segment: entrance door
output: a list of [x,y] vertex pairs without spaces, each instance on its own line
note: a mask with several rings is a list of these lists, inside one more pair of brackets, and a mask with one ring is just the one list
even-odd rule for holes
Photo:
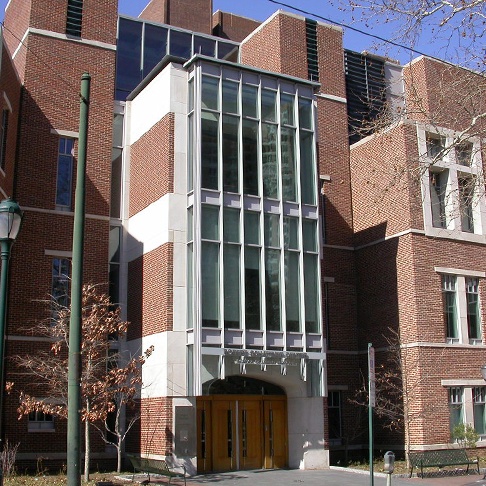
[[213,471],[218,472],[245,469],[274,468],[283,468],[287,466],[287,438],[286,405],[285,397],[251,396],[235,396],[230,398],[226,395],[198,398],[198,462],[198,472],[205,472]]

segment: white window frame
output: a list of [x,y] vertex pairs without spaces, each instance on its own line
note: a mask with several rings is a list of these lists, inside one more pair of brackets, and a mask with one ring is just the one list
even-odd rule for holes
[[[458,333],[458,339],[453,341],[446,338],[448,344],[459,344],[482,345],[484,341],[484,335],[479,339],[469,337],[468,323],[467,292],[467,285],[468,279],[475,278],[479,279],[486,277],[486,272],[465,270],[453,268],[435,267],[434,270],[442,276],[454,276],[456,281],[456,286],[455,290],[456,296],[457,321]],[[479,308],[481,309],[481,302],[480,295],[478,292]],[[443,289],[443,280],[441,277],[441,289]],[[479,311],[479,317],[481,320],[481,311]],[[482,324],[480,321],[480,329],[482,329]]]
[[[454,146],[457,142],[458,133],[451,130],[417,124],[417,132],[419,161],[421,169],[421,178],[424,224],[425,234],[429,236],[451,238],[482,243],[486,242],[486,203],[483,190],[478,189],[484,187],[480,141],[478,137],[473,137],[468,140],[472,145],[472,154],[469,166],[460,164],[456,157]],[[445,197],[445,210],[446,222],[445,227],[434,227],[432,218],[430,173],[438,173],[448,170],[448,178]],[[477,182],[475,186],[473,200],[473,215],[474,227],[473,232],[462,230],[459,191],[459,178],[475,178]],[[442,138],[444,142],[444,148],[441,155],[433,158],[428,155],[427,139],[429,136]]]

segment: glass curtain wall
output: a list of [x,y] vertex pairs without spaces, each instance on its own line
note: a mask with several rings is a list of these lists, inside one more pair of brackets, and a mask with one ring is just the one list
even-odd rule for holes
[[[316,157],[315,152],[313,97],[312,86],[296,84],[254,72],[241,71],[228,66],[202,62],[195,65],[189,80],[189,156],[188,164],[189,204],[194,242],[189,243],[190,277],[189,305],[200,310],[201,320],[190,323],[195,327],[305,333],[321,333]],[[198,230],[200,234],[200,257],[193,256]],[[200,285],[200,297],[195,296],[192,289]]]

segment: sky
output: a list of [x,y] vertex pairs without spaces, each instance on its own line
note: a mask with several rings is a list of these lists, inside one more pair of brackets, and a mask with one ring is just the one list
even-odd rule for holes
[[[334,6],[326,0],[281,0],[286,4],[306,12],[302,13],[285,6],[277,4],[269,0],[213,0],[213,9],[230,12],[257,20],[263,21],[280,8],[295,13],[321,21],[321,17],[345,24],[381,37],[391,39],[393,35],[393,25],[381,25],[372,30],[359,23],[353,23],[349,15],[344,13],[337,7],[339,0],[335,0]],[[369,36],[356,33],[352,29],[344,27],[344,47],[359,52],[366,50],[390,57],[404,63],[408,62],[412,55],[409,51],[379,44],[378,50],[372,49],[377,40]],[[119,0],[119,14],[137,17],[149,0]],[[420,51],[430,55],[438,54],[432,38],[424,38],[417,47]],[[2,21],[8,0],[0,0],[0,17]]]

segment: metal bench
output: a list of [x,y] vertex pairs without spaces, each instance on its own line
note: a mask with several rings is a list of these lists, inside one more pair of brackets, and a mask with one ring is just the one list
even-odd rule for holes
[[134,480],[135,471],[139,471],[148,474],[148,482],[150,482],[150,474],[156,474],[165,476],[169,478],[168,484],[170,484],[172,478],[183,479],[185,486],[186,484],[186,470],[184,466],[181,466],[184,472],[179,472],[169,467],[166,461],[162,459],[155,459],[127,454],[126,456],[130,461],[134,470],[134,473],[132,477],[132,483]]
[[467,465],[467,473],[469,470],[469,466],[474,464],[477,468],[478,474],[480,474],[479,462],[479,458],[473,459],[469,458],[465,449],[444,449],[440,450],[429,450],[418,452],[409,452],[410,472],[410,478],[412,475],[414,467],[421,469],[421,476],[423,479],[423,469],[429,467],[435,467],[442,468],[446,466]]

